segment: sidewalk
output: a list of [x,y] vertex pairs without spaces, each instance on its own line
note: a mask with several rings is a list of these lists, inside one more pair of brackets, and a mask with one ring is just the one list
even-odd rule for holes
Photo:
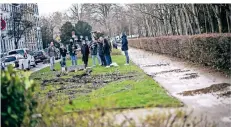
[[[176,58],[172,58],[167,56],[149,52],[137,49],[131,48],[129,50],[129,55],[132,61],[142,69],[169,92],[169,93],[183,102],[187,107],[192,108],[199,113],[203,113],[203,115],[207,115],[213,120],[217,121],[221,127],[227,127],[231,126],[231,100],[230,96],[228,97],[222,97],[218,98],[217,94],[215,93],[200,94],[191,96],[185,96],[178,94],[185,91],[199,89],[211,86],[212,85],[230,83],[230,79],[224,75],[220,73],[210,69],[196,65],[192,65],[182,60]],[[230,86],[224,89],[227,91],[228,89],[230,92]]]

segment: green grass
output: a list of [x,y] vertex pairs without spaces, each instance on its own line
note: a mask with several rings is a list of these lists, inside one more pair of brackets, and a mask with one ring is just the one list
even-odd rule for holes
[[[117,63],[120,66],[116,67],[107,68],[99,66],[94,67],[92,74],[93,76],[111,73],[118,71],[125,75],[132,72],[132,73],[136,74],[135,78],[127,79],[129,80],[124,80],[114,81],[107,84],[104,87],[94,90],[86,95],[77,94],[75,99],[72,100],[72,105],[67,103],[63,108],[67,111],[71,111],[72,109],[77,110],[84,110],[100,108],[124,108],[147,107],[153,107],[157,106],[168,107],[176,107],[181,105],[180,101],[168,95],[164,89],[159,86],[152,78],[148,76],[138,67],[132,63],[128,66],[124,65],[125,61],[125,57],[122,55],[112,55],[112,61]],[[48,67],[32,74],[31,77],[32,79],[38,77],[45,79],[50,79],[55,77],[49,69]],[[73,72],[65,76],[60,78],[69,78],[74,75],[82,73],[83,71]],[[55,64],[55,69],[60,70],[59,62]],[[67,66],[71,66],[71,60],[67,61]],[[92,66],[92,61],[93,60],[89,59],[89,66]],[[82,61],[78,60],[78,64],[82,64]],[[43,93],[49,90],[45,90],[41,92]],[[50,89],[53,89],[51,87],[47,87]],[[36,90],[41,91],[40,88]],[[41,83],[41,80],[37,82]],[[46,72],[46,74],[42,73]],[[90,84],[85,84],[88,85]]]

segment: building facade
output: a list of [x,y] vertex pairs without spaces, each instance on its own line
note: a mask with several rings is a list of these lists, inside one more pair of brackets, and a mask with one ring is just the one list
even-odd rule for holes
[[[37,4],[33,4],[29,3],[31,4],[0,4],[1,14],[1,18],[5,20],[7,25],[6,24],[6,28],[2,31],[1,32],[1,53],[6,52],[15,49],[15,43],[17,43],[19,49],[20,48],[28,48],[34,51],[35,50],[39,50],[43,49],[42,45],[41,30],[39,26],[39,19],[38,6]],[[25,24],[27,23],[31,23],[31,27],[25,28]]]

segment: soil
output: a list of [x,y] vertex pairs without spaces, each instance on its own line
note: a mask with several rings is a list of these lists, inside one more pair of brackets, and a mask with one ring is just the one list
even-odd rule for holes
[[[231,86],[231,84],[227,83],[222,83],[218,84],[214,84],[208,87],[200,89],[192,90],[188,91],[184,91],[184,92],[178,94],[185,96],[191,96],[199,94],[203,94],[214,93],[221,91],[224,91],[227,87]],[[226,93],[221,94],[221,96],[225,96],[230,95],[230,91],[229,91]]]
[[41,90],[45,90],[47,86],[53,85],[52,86],[57,88],[53,90],[51,90],[47,93],[44,95],[49,99],[51,99],[55,101],[58,101],[58,95],[61,94],[65,94],[67,97],[67,99],[72,99],[76,98],[76,95],[80,95],[89,93],[106,85],[111,82],[118,81],[135,78],[138,74],[135,72],[130,72],[125,74],[117,73],[111,73],[100,75],[91,75],[92,70],[91,69],[87,69],[84,73],[77,75],[73,75],[72,77],[68,78],[62,78],[60,74],[60,76],[56,76],[56,78],[51,79],[47,80],[43,80],[41,84]]
[[179,78],[182,79],[193,79],[199,77],[198,73],[189,73],[185,74],[185,77]]
[[156,67],[165,66],[169,66],[169,64],[156,64],[152,65],[145,65],[141,67]]
[[178,69],[174,69],[172,70],[164,71],[153,73],[151,74],[154,76],[161,74],[169,73],[173,72],[178,73],[187,72],[191,70],[184,70]]

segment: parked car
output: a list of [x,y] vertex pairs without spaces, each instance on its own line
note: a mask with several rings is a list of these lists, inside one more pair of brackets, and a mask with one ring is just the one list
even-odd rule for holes
[[34,53],[27,48],[21,48],[23,49],[18,49],[12,50],[8,52],[8,55],[12,55],[19,54],[23,56],[24,58],[28,60],[30,66],[31,66],[35,67],[36,65],[35,60],[33,54]]
[[49,57],[47,55],[45,52],[46,51],[40,50],[40,51],[36,51],[34,52],[34,56],[36,64],[40,62],[42,62]]
[[3,60],[3,65],[2,65],[5,70],[6,68],[6,67],[11,65],[15,68],[16,68],[20,69],[25,70],[25,69],[30,70],[30,64],[27,58],[26,60],[22,55],[18,54],[13,54],[15,55],[9,55],[4,57]]

